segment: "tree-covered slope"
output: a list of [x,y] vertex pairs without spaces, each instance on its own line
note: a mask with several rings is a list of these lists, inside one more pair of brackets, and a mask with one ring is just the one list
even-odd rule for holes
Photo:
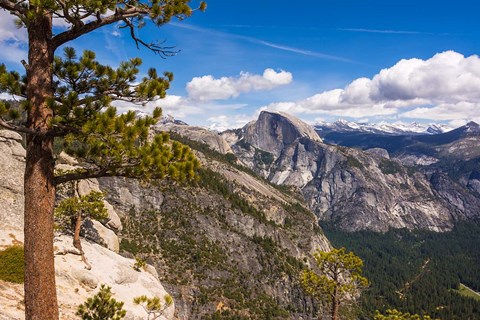
[[362,296],[362,307],[365,317],[371,316],[376,309],[383,311],[390,308],[394,308],[407,312],[430,315],[443,320],[455,319],[460,320],[474,320],[480,318],[480,301],[459,294],[458,289],[463,284],[476,291],[480,291],[480,275],[478,266],[480,265],[480,224],[471,222],[458,224],[451,232],[439,233],[420,231],[392,230],[384,234],[365,231],[350,233],[343,232],[324,226],[324,230],[334,246],[343,246],[353,251],[364,260],[364,268],[365,276],[371,281],[371,287]]
[[314,214],[306,209],[291,195],[273,187],[262,179],[252,175],[248,169],[235,165],[234,158],[213,151],[204,145],[181,139],[185,143],[189,143],[195,149],[203,164],[198,180],[194,185],[165,183],[147,186],[128,179],[108,178],[100,180],[101,187],[108,193],[107,198],[121,216],[124,228],[120,235],[121,241],[120,249],[123,254],[142,258],[156,267],[162,282],[174,298],[177,315],[180,319],[297,319],[301,316],[310,319],[316,310],[311,300],[300,287],[298,278],[301,270],[311,258],[311,252],[317,249],[329,249],[329,244],[317,223]]

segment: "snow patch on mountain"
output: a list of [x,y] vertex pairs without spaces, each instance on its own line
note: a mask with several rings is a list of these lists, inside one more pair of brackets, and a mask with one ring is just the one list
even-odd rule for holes
[[385,122],[373,123],[357,123],[341,119],[332,123],[320,122],[314,125],[315,130],[322,132],[332,131],[341,132],[359,132],[383,134],[397,135],[410,134],[435,134],[444,133],[452,130],[453,128],[444,124],[426,124],[414,122],[408,123],[399,121],[392,123]]

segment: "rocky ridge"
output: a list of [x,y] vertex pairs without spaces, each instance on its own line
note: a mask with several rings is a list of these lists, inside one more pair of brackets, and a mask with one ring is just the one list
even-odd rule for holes
[[[99,179],[101,190],[110,190],[107,197],[122,219],[124,228],[120,235],[122,240],[120,246],[121,252],[140,256],[157,268],[162,282],[173,295],[176,302],[176,316],[180,319],[211,319],[215,316],[255,319],[287,319],[310,318],[315,308],[310,298],[305,295],[298,282],[298,275],[303,265],[311,263],[311,255],[316,249],[329,250],[330,245],[318,226],[314,215],[290,194],[282,192],[250,172],[244,167],[237,166],[229,157],[191,140],[183,139],[183,143],[190,144],[203,164],[197,185],[175,185],[165,182],[155,185],[142,185],[135,181],[121,178]],[[139,200],[133,205],[124,205],[132,195]]]
[[[436,231],[446,231],[451,229],[457,220],[470,219],[480,213],[480,199],[459,188],[445,174],[439,173],[427,175],[405,167],[397,161],[387,159],[388,152],[378,150],[366,153],[356,149],[327,145],[315,138],[299,134],[302,129],[291,128],[292,124],[300,121],[293,122],[284,118],[282,114],[262,112],[258,120],[247,125],[241,130],[226,133],[236,156],[247,166],[275,184],[294,186],[300,189],[308,204],[321,220],[331,221],[343,229],[352,231],[364,229],[383,232],[391,228],[425,229]],[[291,133],[285,138],[284,131]],[[236,135],[237,139],[231,137],[232,133]],[[301,128],[308,126],[304,123]]]

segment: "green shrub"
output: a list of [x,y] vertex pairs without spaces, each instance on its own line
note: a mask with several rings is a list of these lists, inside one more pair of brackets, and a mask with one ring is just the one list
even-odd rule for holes
[[350,156],[347,156],[347,162],[348,166],[352,167],[356,167],[360,169],[363,169],[364,167],[362,163],[356,158],[352,156],[348,155]]
[[124,302],[117,302],[112,296],[111,287],[102,284],[98,293],[92,297],[88,298],[83,304],[79,306],[77,310],[76,315],[80,316],[84,320],[119,320],[125,318],[126,312],[123,308]]
[[24,250],[23,246],[15,245],[9,247],[2,251],[0,251],[0,279],[6,281],[16,283],[24,283]]
[[141,305],[144,309],[147,314],[147,320],[153,320],[158,319],[164,314],[165,310],[173,304],[173,298],[168,294],[163,297],[165,302],[163,305],[159,297],[155,297],[149,298],[144,295],[134,298],[133,302],[137,305]]
[[255,151],[254,158],[261,164],[269,165],[273,163],[275,159],[273,154],[259,149],[256,149]]
[[385,174],[395,174],[401,172],[402,172],[402,166],[396,162],[386,159],[382,159],[379,165],[379,167],[382,173]]
[[133,268],[135,270],[140,272],[141,270],[145,270],[146,266],[146,262],[141,258],[139,257],[135,257],[136,262],[134,263]]

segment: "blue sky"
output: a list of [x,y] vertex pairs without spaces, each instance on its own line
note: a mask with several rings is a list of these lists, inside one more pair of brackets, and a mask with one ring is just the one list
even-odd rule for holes
[[[137,50],[130,39],[127,31],[112,26],[83,37],[70,44],[79,50],[94,49],[100,61],[116,65],[122,60],[137,56],[143,57],[145,66],[174,72],[175,79],[167,99],[147,106],[147,111],[155,105],[161,105],[167,113],[192,124],[220,129],[239,126],[256,117],[259,111],[264,109],[290,112],[311,123],[322,120],[331,121],[342,118],[355,121],[386,122],[402,121],[437,122],[458,125],[470,120],[480,121],[480,43],[480,20],[478,16],[480,5],[474,1],[415,1],[405,0],[336,1],[209,0],[206,13],[197,12],[189,19],[158,28],[149,25],[139,32],[145,40],[166,40],[165,44],[174,46],[181,51],[174,57],[162,59],[145,49]],[[16,61],[25,49],[25,37],[20,30],[14,30],[3,12],[0,18],[0,44],[6,49],[0,58],[12,68],[22,68]]]

